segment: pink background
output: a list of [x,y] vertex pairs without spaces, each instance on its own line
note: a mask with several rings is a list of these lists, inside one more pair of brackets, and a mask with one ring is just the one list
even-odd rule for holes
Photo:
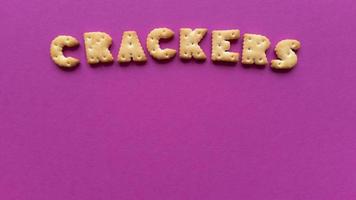
[[[3,0],[0,7],[1,43],[0,56],[0,200],[237,200],[352,200],[356,199],[356,71],[355,67],[356,5],[353,0],[292,0],[288,1],[244,0],[208,0],[202,1],[180,0],[174,1],[100,0],[50,0]],[[145,65],[121,66],[115,62],[111,65],[91,67],[86,63],[82,34],[89,31],[106,31],[115,40],[111,51],[116,58],[123,30],[136,30],[144,45],[147,33],[154,27],[169,27],[175,31],[176,37],[162,46],[178,49],[178,32],[181,27],[204,27],[210,30],[201,44],[206,54],[210,54],[211,30],[238,28],[243,33],[256,33],[266,35],[273,43],[267,53],[270,61],[274,57],[273,48],[279,40],[289,38],[300,39],[299,63],[294,70],[284,73],[273,72],[268,66],[263,68],[213,64],[209,58],[205,63],[190,62],[184,63],[177,58],[167,63],[159,63],[150,58]],[[80,58],[83,63],[74,71],[63,71],[53,64],[49,56],[49,46],[52,39],[59,34],[73,35],[82,41],[79,48],[66,54]],[[232,45],[232,50],[241,52],[242,39]]]

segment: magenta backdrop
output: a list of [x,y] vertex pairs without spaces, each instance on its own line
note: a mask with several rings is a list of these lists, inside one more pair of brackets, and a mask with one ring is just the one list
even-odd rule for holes
[[[0,200],[254,200],[356,200],[356,71],[355,67],[356,5],[353,0],[293,0],[289,1],[243,0],[212,0],[198,1],[186,0],[166,1],[110,0],[106,1],[62,0],[3,0],[0,7],[1,43],[0,56]],[[289,38],[299,39],[303,45],[298,53],[299,63],[295,69],[286,73],[276,73],[268,67],[262,68],[213,64],[210,59],[203,63],[190,62],[184,63],[177,58],[167,63],[159,63],[150,58],[145,65],[120,66],[116,62],[108,66],[91,67],[86,63],[82,34],[89,31],[106,31],[114,40],[112,51],[116,58],[123,30],[136,30],[143,45],[147,34],[154,27],[169,27],[175,31],[177,37],[162,45],[178,49],[178,32],[181,27],[204,27],[210,30],[202,42],[202,47],[209,56],[211,45],[211,30],[239,28],[242,33],[256,33],[266,35],[273,43],[267,53],[270,61],[274,56],[273,48],[279,40]],[[81,58],[81,64],[75,71],[63,71],[53,64],[49,56],[49,46],[52,39],[59,34],[70,34],[81,40],[80,48],[65,54]],[[232,45],[232,50],[241,52],[242,39]]]

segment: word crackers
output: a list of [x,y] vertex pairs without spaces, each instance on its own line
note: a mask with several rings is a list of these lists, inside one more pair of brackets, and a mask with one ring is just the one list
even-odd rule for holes
[[[112,43],[112,39],[109,34],[102,32],[89,32],[83,34],[87,61],[88,64],[93,64],[113,62],[114,58],[109,49]],[[214,62],[238,62],[240,57],[239,52],[230,52],[231,41],[240,39],[240,32],[237,28],[231,30],[216,30],[212,31],[212,41],[211,60]],[[246,33],[243,36],[243,46],[241,63],[247,65],[255,64],[256,65],[265,65],[269,63],[265,54],[271,43],[266,36],[254,34]],[[179,57],[184,60],[192,59],[201,60],[205,60],[207,56],[199,44],[206,34],[208,30],[204,28],[197,28],[193,30],[189,28],[181,28],[179,36],[180,37],[179,46]],[[125,31],[122,36],[121,45],[117,57],[117,61],[121,63],[132,62],[146,62],[147,58],[136,31]],[[178,52],[174,49],[168,48],[162,49],[160,46],[160,39],[170,39],[174,37],[174,32],[168,28],[155,28],[148,34],[146,42],[146,47],[149,53],[154,59],[161,60],[165,60],[172,59]],[[279,41],[275,48],[277,59],[271,60],[271,67],[275,69],[292,69],[297,63],[297,57],[296,52],[301,46],[299,41],[292,39],[287,39]],[[71,36],[59,35],[52,42],[50,48],[50,54],[53,61],[59,66],[65,68],[73,68],[81,62],[77,59],[72,57],[65,57],[63,53],[63,48],[68,47],[74,47],[79,45],[79,41],[75,38]]]

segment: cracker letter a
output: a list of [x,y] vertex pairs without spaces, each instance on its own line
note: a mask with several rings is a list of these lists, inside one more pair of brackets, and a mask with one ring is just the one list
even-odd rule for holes
[[165,49],[161,49],[159,44],[159,40],[162,39],[168,39],[173,37],[174,36],[174,32],[170,29],[166,28],[156,28],[149,33],[147,37],[147,48],[149,52],[152,57],[159,60],[163,60],[171,58],[176,55],[176,50],[168,48]]
[[136,62],[145,62],[147,59],[143,49],[140,43],[136,32],[134,31],[125,31],[123,34],[122,38],[121,45],[118,55],[118,61],[122,63],[125,62],[129,62],[132,60]]

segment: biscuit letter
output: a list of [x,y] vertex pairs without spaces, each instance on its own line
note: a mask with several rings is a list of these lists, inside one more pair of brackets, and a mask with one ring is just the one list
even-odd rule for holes
[[268,63],[268,61],[265,52],[269,47],[270,46],[270,42],[268,38],[264,36],[260,35],[250,34],[244,34],[243,50],[242,57],[242,63],[245,64],[249,64],[264,65]]
[[185,59],[191,59],[192,57],[198,60],[205,60],[206,56],[202,49],[200,48],[199,43],[206,33],[207,29],[202,28],[198,28],[193,31],[191,29],[187,28],[183,28],[181,29],[180,30],[180,58]]
[[271,67],[277,69],[290,69],[294,67],[297,63],[297,56],[293,50],[297,50],[299,49],[301,45],[299,41],[295,40],[287,39],[288,40],[283,40],[279,42],[276,46],[275,50],[277,57],[281,59],[272,60],[271,63]]
[[214,61],[236,62],[238,61],[239,55],[238,53],[232,52],[228,52],[226,51],[230,49],[230,44],[229,40],[234,40],[239,38],[240,36],[240,31],[238,30],[216,30],[212,32],[212,55],[211,59]]
[[51,57],[54,62],[55,63],[59,66],[61,67],[70,68],[75,66],[81,62],[77,59],[72,57],[65,57],[63,54],[63,48],[66,47],[74,47],[78,45],[79,45],[79,41],[75,38],[71,36],[67,36],[61,35],[55,38],[51,43],[50,50]]
[[109,49],[112,43],[112,38],[107,33],[101,32],[87,32],[89,33],[84,33],[84,37],[85,43],[87,62],[90,64],[96,64],[100,62],[107,63],[107,62],[111,62],[113,61],[113,57],[110,52]]
[[143,62],[147,60],[146,56],[140,43],[136,32],[134,31],[126,31],[123,33],[121,45],[118,56],[118,61],[121,62],[130,62],[131,60],[139,62]]
[[167,28],[158,28],[153,30],[148,34],[147,39],[147,48],[149,52],[152,57],[159,60],[163,60],[171,58],[176,55],[176,50],[167,48],[165,49],[161,49],[159,44],[159,40],[162,39],[168,39],[173,37],[174,36],[174,32],[171,30]]

